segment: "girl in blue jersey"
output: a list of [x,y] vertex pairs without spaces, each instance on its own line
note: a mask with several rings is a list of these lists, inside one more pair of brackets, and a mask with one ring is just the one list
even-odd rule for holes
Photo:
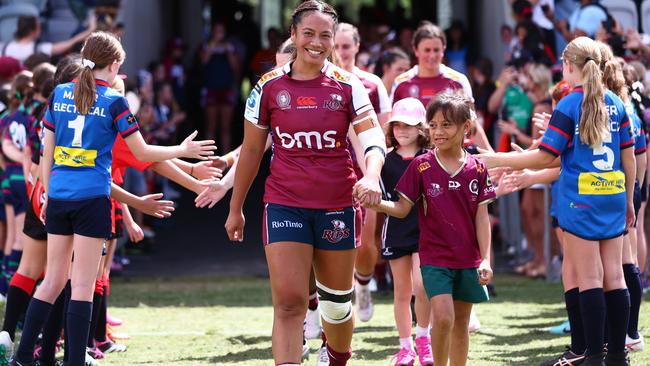
[[[42,284],[35,293],[28,308],[21,342],[12,365],[31,365],[35,342],[55,300],[62,290],[69,275],[72,283],[71,299],[67,312],[67,329],[69,345],[68,365],[81,366],[84,362],[91,313],[95,277],[101,256],[103,242],[110,234],[111,227],[109,194],[110,186],[111,148],[118,132],[122,135],[134,155],[141,161],[158,161],[181,157],[206,159],[215,148],[212,141],[193,141],[196,131],[178,146],[164,147],[146,145],[138,129],[138,123],[130,111],[126,99],[109,87],[126,55],[119,41],[109,33],[95,32],[87,39],[81,52],[83,68],[76,82],[59,85],[54,92],[44,119],[44,146],[41,171],[45,200],[41,216],[45,222],[48,238],[47,272]],[[76,258],[71,266],[72,252]]]
[[[580,305],[586,343],[585,365],[628,365],[624,351],[629,312],[630,300],[623,276],[622,259],[623,233],[634,219],[633,196],[635,175],[634,144],[630,123],[622,101],[602,86],[602,73],[599,67],[602,61],[601,53],[595,41],[585,37],[578,37],[568,44],[562,56],[564,78],[574,90],[559,102],[538,149],[516,154],[481,154],[482,159],[491,167],[509,166],[515,169],[547,167],[560,155],[562,168],[559,180],[558,209],[559,224],[565,233],[565,256],[576,269]],[[604,336],[606,315],[609,331],[607,356],[603,356]]]
[[630,120],[633,136],[635,140],[634,151],[636,162],[636,173],[634,199],[635,216],[634,227],[627,231],[624,237],[622,257],[624,279],[630,295],[630,314],[626,339],[626,348],[630,351],[638,351],[643,349],[644,345],[643,337],[638,332],[638,325],[639,313],[642,296],[642,282],[639,269],[637,265],[637,248],[636,221],[641,203],[641,196],[640,187],[643,183],[647,165],[646,152],[646,139],[641,127],[642,123],[631,103],[624,71],[626,62],[616,59],[609,45],[602,42],[598,42],[604,63],[601,67],[605,87],[621,98],[625,105],[627,114]]

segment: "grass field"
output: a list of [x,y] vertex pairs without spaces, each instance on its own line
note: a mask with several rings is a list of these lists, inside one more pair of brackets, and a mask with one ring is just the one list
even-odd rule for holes
[[[110,354],[102,365],[272,365],[270,335],[272,312],[267,279],[245,278],[216,278],[212,279],[198,279],[116,280],[112,286],[110,312],[126,321],[119,330],[129,333],[133,338],[124,342],[130,347],[125,354]],[[529,280],[500,274],[496,282],[498,296],[488,303],[476,307],[482,326],[481,331],[471,336],[469,365],[537,365],[540,361],[558,353],[569,342],[568,338],[549,335],[544,329],[565,319],[561,287],[538,280]],[[354,356],[349,365],[388,365],[389,356],[397,351],[397,336],[393,322],[391,297],[375,297],[375,315],[370,323],[359,323],[353,339]],[[643,304],[641,330],[650,339],[650,305]],[[632,356],[633,365],[650,365],[650,351]],[[320,341],[310,341],[314,351],[319,345]],[[316,359],[313,355],[306,364],[313,365]]]

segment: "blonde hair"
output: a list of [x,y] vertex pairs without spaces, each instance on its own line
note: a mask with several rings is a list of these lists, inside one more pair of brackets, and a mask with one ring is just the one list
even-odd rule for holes
[[94,32],[85,40],[81,53],[82,59],[91,61],[95,66],[84,66],[79,74],[78,79],[74,87],[74,102],[79,114],[84,115],[88,113],[95,102],[96,96],[96,89],[93,71],[105,68],[114,62],[122,63],[125,57],[125,53],[118,39],[110,33],[102,32]]
[[543,90],[547,91],[548,90],[552,80],[552,75],[550,69],[546,66],[542,64],[531,64],[529,67],[527,72],[529,76],[531,82],[539,87]]
[[111,85],[111,88],[115,90],[123,96],[125,95],[125,84],[122,78],[118,76],[116,77],[115,77]]
[[609,119],[604,100],[604,89],[602,79],[602,73],[600,67],[602,59],[600,49],[597,43],[591,39],[586,37],[577,37],[568,44],[563,53],[563,58],[565,62],[573,64],[581,70],[584,90],[581,111],[582,111],[579,123],[579,133],[581,142],[590,146],[593,148],[599,146],[610,132],[608,123]]
[[602,60],[600,66],[604,86],[625,101],[628,99],[628,92],[621,64],[617,60],[608,44],[598,41],[597,43],[600,51]]

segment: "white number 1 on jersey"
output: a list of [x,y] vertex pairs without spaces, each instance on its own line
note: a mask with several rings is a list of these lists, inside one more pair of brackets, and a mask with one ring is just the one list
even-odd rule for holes
[[73,129],[74,133],[73,140],[71,146],[74,147],[82,147],[82,134],[85,123],[85,116],[79,115],[75,119],[68,122],[68,127]]

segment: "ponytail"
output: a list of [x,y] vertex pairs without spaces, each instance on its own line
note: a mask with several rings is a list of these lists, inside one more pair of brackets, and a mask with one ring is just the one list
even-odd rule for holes
[[88,114],[95,101],[96,95],[96,90],[95,79],[92,70],[88,67],[83,67],[77,78],[74,88],[74,103],[80,116]]
[[[96,90],[94,70],[101,70],[116,62],[120,64],[124,61],[125,53],[119,41],[111,34],[104,32],[93,32],[86,40],[81,51],[81,70],[78,75],[74,88],[74,103],[79,114],[82,115],[88,114],[96,99]],[[113,80],[107,80],[110,84]]]
[[602,75],[599,67],[595,59],[588,57],[582,68],[584,95],[581,107],[582,111],[579,126],[579,134],[582,143],[595,147],[599,146],[610,132],[608,123],[609,118],[604,101],[604,89],[602,83]]
[[602,74],[603,85],[618,96],[624,101],[628,101],[628,92],[621,64],[616,59],[609,45],[599,41],[597,43],[602,57],[600,67]]

